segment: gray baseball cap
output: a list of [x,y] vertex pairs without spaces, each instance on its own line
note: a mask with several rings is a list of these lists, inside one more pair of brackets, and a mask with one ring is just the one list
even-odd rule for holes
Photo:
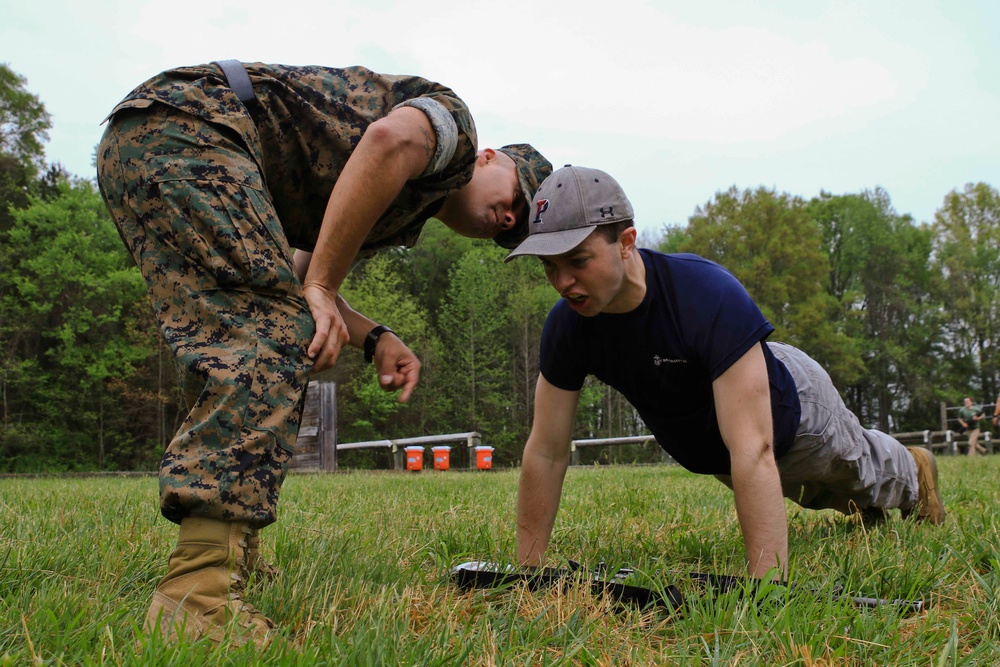
[[633,208],[619,184],[608,173],[595,169],[568,165],[555,171],[543,181],[533,197],[529,211],[528,236],[505,258],[505,262],[522,255],[535,255],[548,256],[562,254],[571,250],[584,241],[598,226],[633,219]]

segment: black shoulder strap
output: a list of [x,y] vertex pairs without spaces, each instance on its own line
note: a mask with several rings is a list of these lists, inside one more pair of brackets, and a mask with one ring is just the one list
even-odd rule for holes
[[248,74],[240,61],[233,59],[214,61],[223,72],[229,86],[236,94],[255,120],[257,113],[257,100]]

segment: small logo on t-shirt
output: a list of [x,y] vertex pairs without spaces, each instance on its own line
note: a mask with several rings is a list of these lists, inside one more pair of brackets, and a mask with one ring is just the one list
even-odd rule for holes
[[654,365],[658,367],[663,364],[668,364],[687,363],[686,359],[675,359],[663,358],[658,355],[654,355],[653,360]]

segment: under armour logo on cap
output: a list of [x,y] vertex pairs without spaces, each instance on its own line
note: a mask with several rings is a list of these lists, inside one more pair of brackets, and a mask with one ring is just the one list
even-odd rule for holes
[[609,206],[607,207],[603,207],[599,209],[600,214],[602,219],[613,215],[613,206]]
[[532,221],[532,223],[542,223],[541,214],[548,210],[549,202],[547,199],[539,199],[536,203],[536,213],[535,217]]

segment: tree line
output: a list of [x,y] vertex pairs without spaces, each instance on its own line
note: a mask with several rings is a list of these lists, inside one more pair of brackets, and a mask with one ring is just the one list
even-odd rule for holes
[[[723,190],[693,212],[685,226],[664,226],[657,234],[644,234],[640,244],[667,252],[692,252],[722,263],[742,281],[777,330],[771,337],[801,347],[824,365],[863,424],[891,432],[936,428],[941,400],[954,404],[967,394],[991,403],[1000,388],[1000,303],[1000,194],[987,183],[974,183],[946,193],[932,223],[920,223],[894,210],[888,193],[878,188],[845,196],[825,193],[808,200],[767,188]],[[186,412],[170,353],[160,339],[140,274],[128,256],[91,178],[76,177],[44,161],[44,143],[52,123],[41,101],[27,90],[24,78],[0,64],[0,471],[153,470]],[[503,265],[506,252],[489,242],[464,239],[431,220],[414,248],[385,251],[356,266],[341,291],[354,308],[393,328],[423,360],[420,386],[408,405],[381,390],[359,351],[345,350],[335,368],[315,378],[338,382],[338,439],[343,442],[476,430],[494,450],[497,465],[517,462],[530,428],[541,328],[558,295],[546,283],[539,262],[531,257]],[[615,391],[588,379],[577,415],[576,437],[634,435],[645,431],[634,412]],[[380,455],[356,450],[342,457],[342,466],[380,466]],[[655,461],[656,453],[637,448],[616,450],[616,455]]]

